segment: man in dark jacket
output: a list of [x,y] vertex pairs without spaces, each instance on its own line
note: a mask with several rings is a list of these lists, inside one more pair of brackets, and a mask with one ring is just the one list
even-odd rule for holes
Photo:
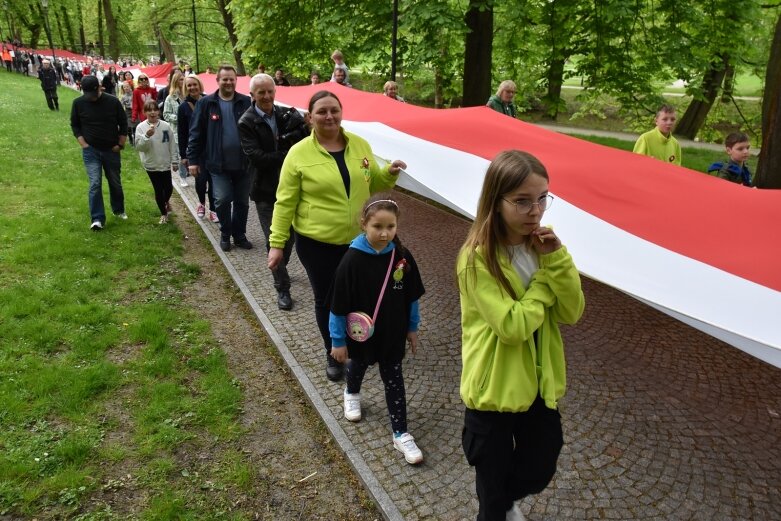
[[[251,197],[255,203],[261,227],[266,240],[266,248],[268,253],[271,221],[281,166],[290,147],[308,134],[309,130],[303,119],[295,109],[286,110],[274,104],[275,96],[275,81],[271,76],[261,73],[253,77],[250,82],[250,93],[253,100],[252,105],[241,117],[238,123],[242,149],[249,162],[249,169],[254,178]],[[292,310],[293,303],[290,294],[290,278],[286,267],[290,257],[294,240],[288,240],[284,249],[284,261],[276,270],[272,271],[275,288],[278,294],[278,307],[283,310]]]
[[121,182],[121,160],[120,151],[124,148],[127,137],[127,117],[121,102],[116,97],[102,94],[100,84],[95,76],[88,75],[84,77],[81,83],[83,95],[73,101],[71,113],[71,128],[82,149],[82,155],[89,181],[89,207],[92,223],[90,227],[94,232],[104,229],[106,218],[102,190],[102,177],[104,172],[109,184],[110,200],[112,211],[118,219],[126,220],[123,189]]
[[191,123],[187,154],[189,174],[198,176],[201,167],[207,168],[213,182],[217,213],[220,223],[221,237],[220,246],[223,251],[231,250],[231,235],[235,246],[245,249],[252,249],[252,244],[246,237],[246,225],[249,207],[249,194],[252,183],[252,178],[246,167],[246,158],[242,152],[238,129],[238,120],[251,105],[251,98],[235,91],[237,75],[234,66],[222,65],[217,74],[218,91],[203,97],[196,103]]
[[41,87],[44,92],[48,106],[52,111],[59,110],[57,90],[58,80],[56,71],[52,68],[50,60],[44,59],[41,67],[38,72],[38,76],[41,83]]

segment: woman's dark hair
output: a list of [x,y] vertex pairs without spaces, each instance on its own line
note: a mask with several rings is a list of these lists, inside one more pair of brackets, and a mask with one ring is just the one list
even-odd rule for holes
[[[394,214],[398,219],[400,216],[400,209],[398,203],[391,193],[386,192],[374,194],[364,203],[361,215],[361,223],[364,224],[376,213],[381,210],[385,210]],[[402,244],[397,230],[393,240],[397,250],[397,258],[400,259],[405,256],[406,250]],[[409,265],[405,265],[404,270],[406,271],[409,269]]]
[[312,97],[309,102],[309,106],[308,106],[310,114],[313,112],[313,107],[315,103],[321,99],[328,97],[332,97],[336,100],[340,107],[342,107],[341,101],[339,99],[335,94],[326,90],[322,90],[315,93]]

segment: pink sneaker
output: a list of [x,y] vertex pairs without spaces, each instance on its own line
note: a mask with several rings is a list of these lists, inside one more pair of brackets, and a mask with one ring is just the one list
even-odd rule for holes
[[210,221],[214,223],[219,223],[219,219],[216,213],[217,212],[211,211],[210,214]]
[[199,204],[196,211],[197,216],[199,219],[203,219],[205,215],[205,208],[203,204]]

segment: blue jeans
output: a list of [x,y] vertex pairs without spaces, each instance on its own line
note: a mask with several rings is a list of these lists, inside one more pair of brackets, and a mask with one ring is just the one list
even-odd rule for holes
[[220,221],[220,229],[223,242],[229,240],[232,235],[235,243],[246,239],[246,226],[249,208],[249,196],[253,177],[244,170],[224,170],[220,173],[210,172],[214,190],[214,197],[216,204],[216,212]]
[[82,155],[89,181],[88,203],[92,222],[98,221],[105,225],[106,217],[102,189],[102,176],[104,172],[109,185],[110,204],[114,214],[125,213],[123,188],[121,182],[121,158],[120,153],[109,150],[100,150],[89,146],[82,149]]

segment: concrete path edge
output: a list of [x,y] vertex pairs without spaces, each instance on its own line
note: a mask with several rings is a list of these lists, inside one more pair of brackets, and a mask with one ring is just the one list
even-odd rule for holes
[[298,381],[310,402],[324,422],[327,428],[347,458],[359,478],[375,501],[387,521],[404,521],[404,518],[388,494],[344,431],[335,417],[325,403],[316,388],[285,343],[226,255],[220,250],[218,241],[201,220],[197,218],[195,208],[189,198],[184,195],[175,181],[174,185],[181,200],[187,207],[194,220],[199,226],[251,308],[272,342]]

